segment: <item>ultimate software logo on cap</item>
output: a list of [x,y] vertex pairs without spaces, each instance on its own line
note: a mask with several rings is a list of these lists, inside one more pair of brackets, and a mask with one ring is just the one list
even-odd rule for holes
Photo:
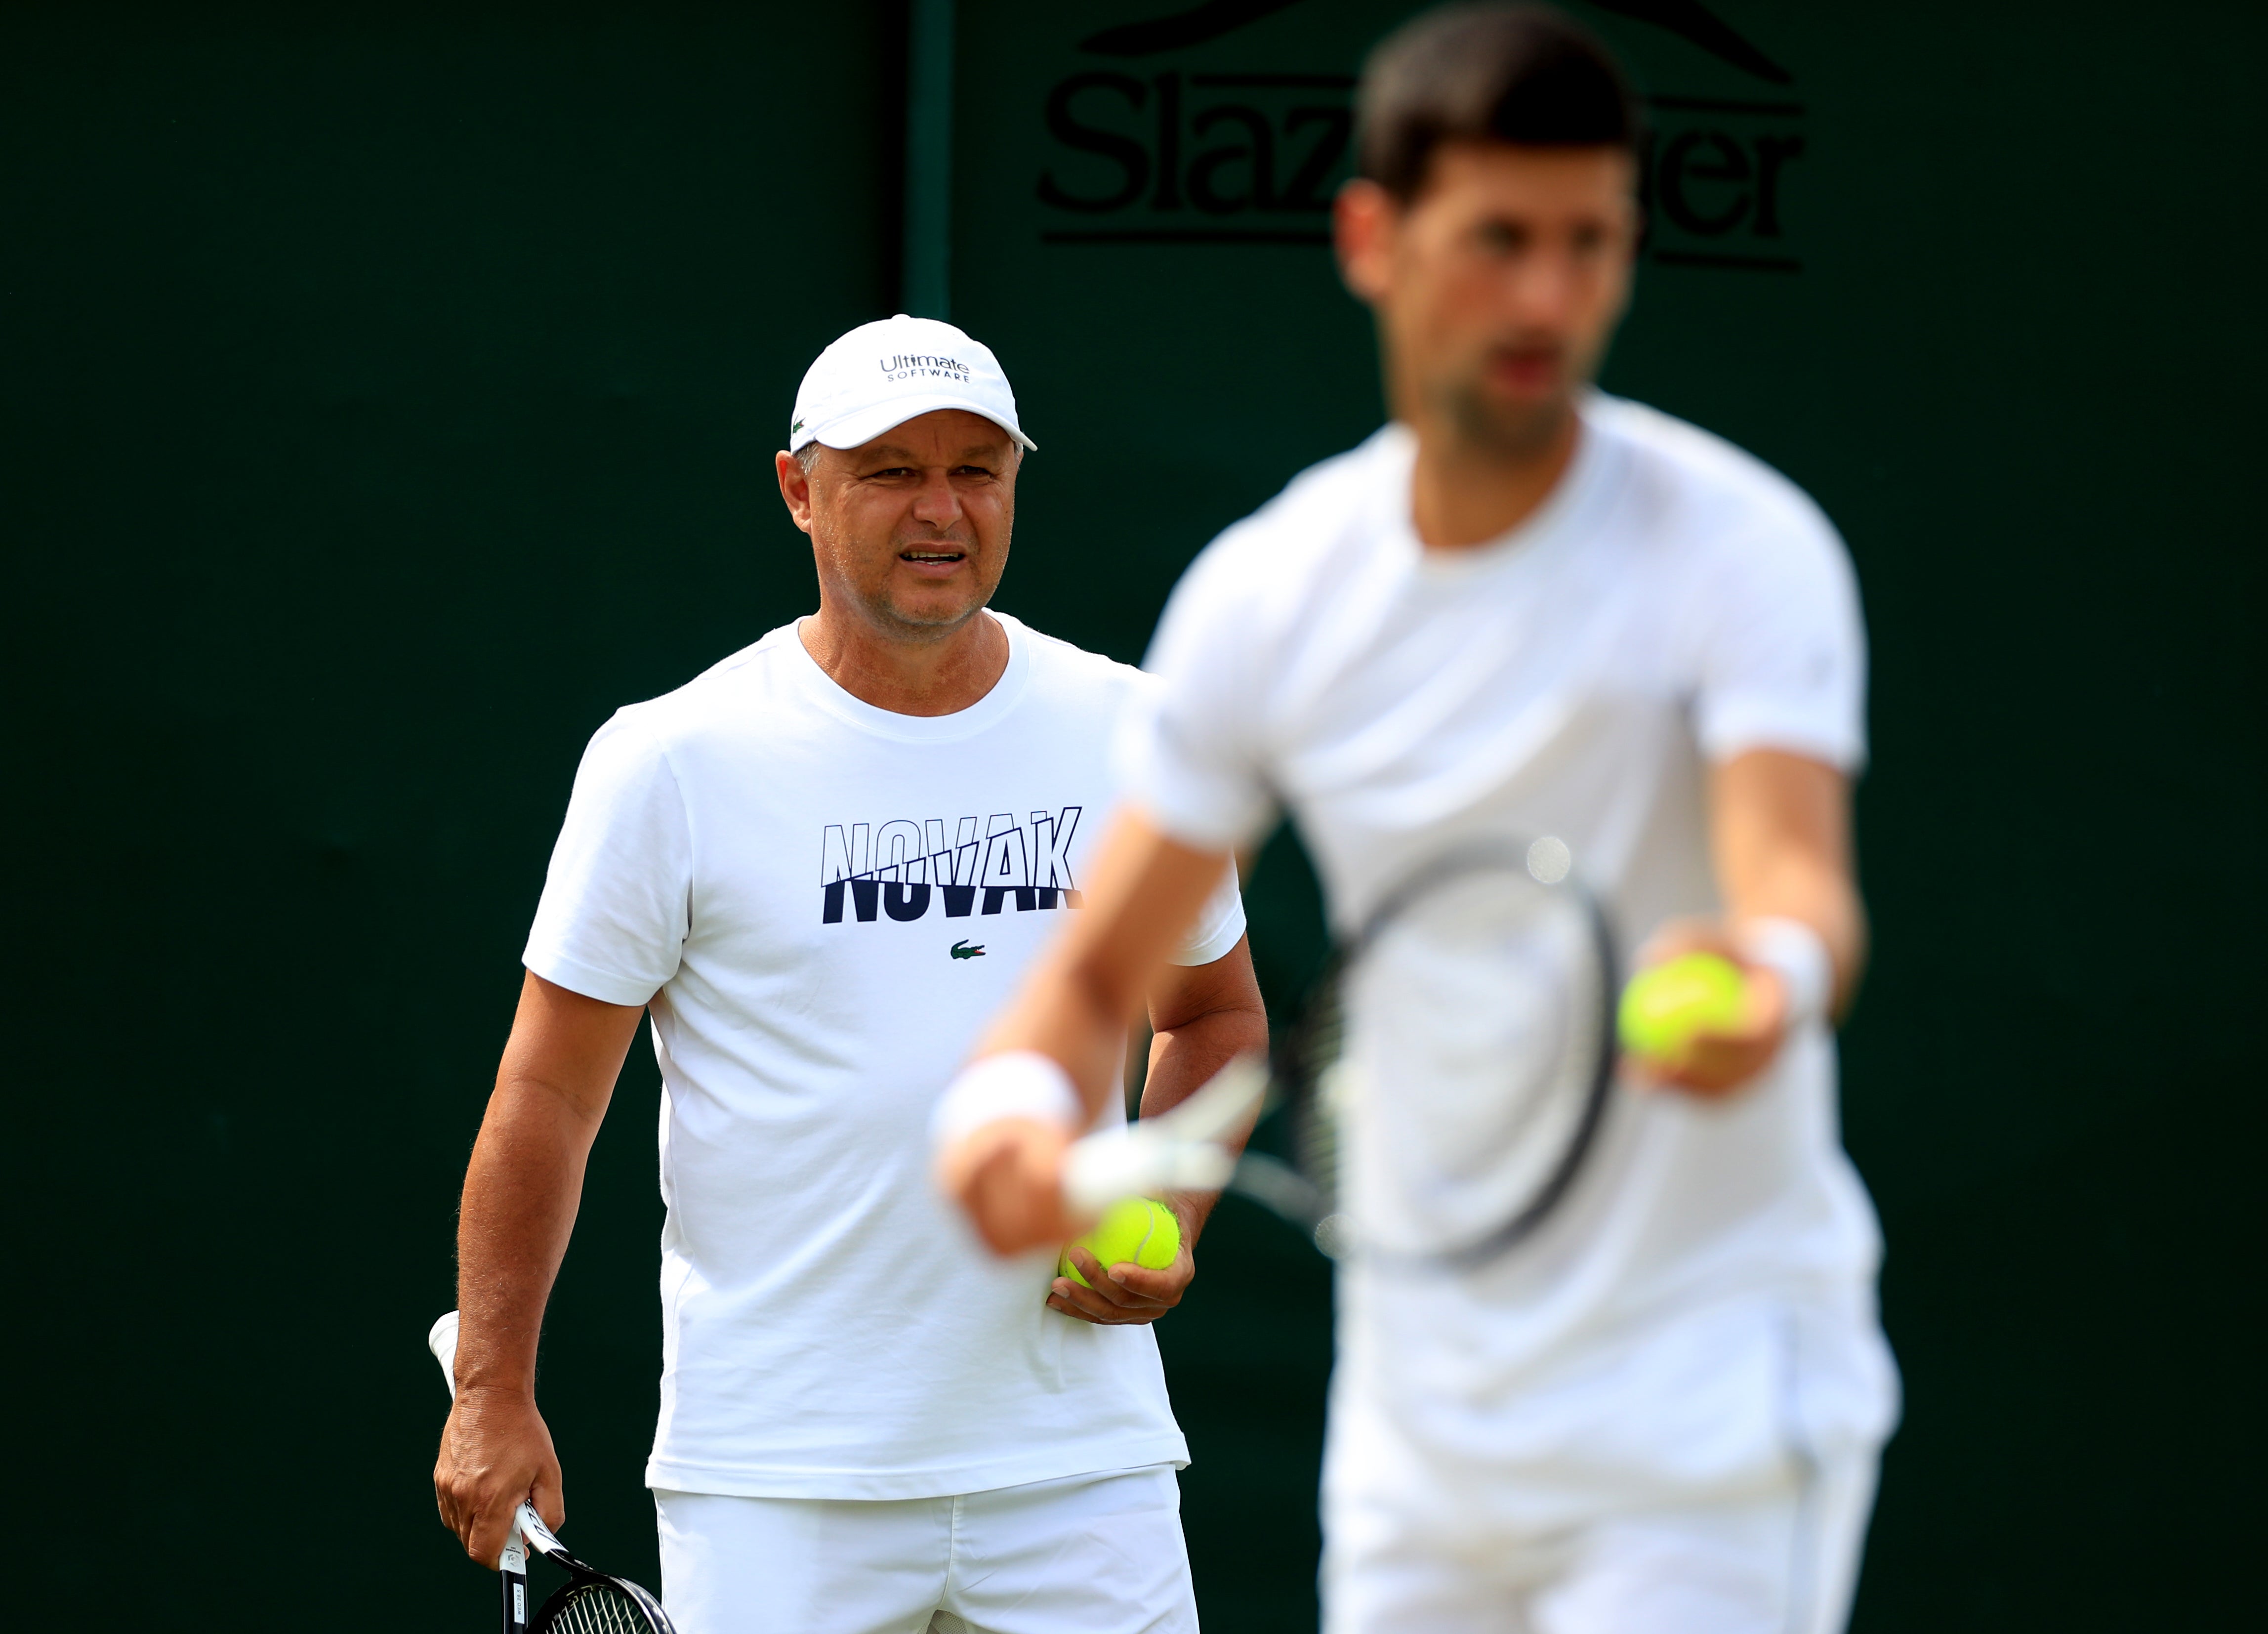
[[854,448],[920,415],[943,409],[962,409],[991,420],[1028,451],[1036,448],[1018,424],[1012,392],[991,350],[948,323],[901,314],[854,328],[829,345],[811,365],[799,391],[792,419],[789,450],[795,453],[814,441],[836,448]]

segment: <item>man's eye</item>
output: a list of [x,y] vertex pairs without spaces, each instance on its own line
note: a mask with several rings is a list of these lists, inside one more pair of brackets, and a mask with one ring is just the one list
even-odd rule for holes
[[1495,222],[1484,224],[1476,230],[1476,239],[1480,248],[1492,254],[1514,253],[1525,247],[1528,237],[1524,230],[1510,224]]
[[994,474],[990,468],[978,466],[964,466],[955,468],[954,475],[958,477],[977,479],[990,479]]

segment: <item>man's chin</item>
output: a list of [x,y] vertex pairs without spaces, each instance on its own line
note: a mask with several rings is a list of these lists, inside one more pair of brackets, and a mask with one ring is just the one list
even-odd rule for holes
[[869,611],[878,623],[898,629],[909,640],[926,641],[945,638],[968,624],[984,607],[983,600],[961,597],[939,598],[887,596],[870,605]]
[[1524,456],[1543,453],[1555,445],[1576,411],[1574,388],[1563,384],[1540,394],[1513,397],[1503,394],[1474,393],[1462,396],[1455,406],[1454,421],[1460,436],[1469,443],[1508,456]]

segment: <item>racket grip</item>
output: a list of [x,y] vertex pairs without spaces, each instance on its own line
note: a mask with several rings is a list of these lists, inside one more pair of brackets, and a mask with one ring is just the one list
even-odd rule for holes
[[1218,1144],[1162,1138],[1139,1125],[1092,1134],[1073,1144],[1064,1158],[1063,1195],[1072,1213],[1094,1216],[1121,1199],[1172,1190],[1218,1190],[1226,1184],[1234,1169],[1234,1157]]
[[440,1365],[453,1401],[455,1395],[453,1364],[459,1337],[460,1313],[453,1309],[436,1321],[429,1333],[428,1346]]

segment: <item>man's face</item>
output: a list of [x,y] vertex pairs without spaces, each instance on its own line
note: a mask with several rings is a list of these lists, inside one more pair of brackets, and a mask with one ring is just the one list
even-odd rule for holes
[[1019,449],[1004,430],[980,416],[960,410],[940,410],[917,416],[852,451],[824,448],[807,476],[793,456],[782,452],[775,460],[782,492],[797,526],[811,535],[824,595],[891,639],[926,643],[950,635],[985,606],[997,588],[1008,556]]
[[1566,423],[1577,392],[1593,378],[1627,301],[1638,223],[1632,159],[1619,148],[1521,148],[1499,144],[1454,144],[1434,153],[1425,187],[1407,206],[1366,181],[1349,184],[1338,202],[1338,245],[1349,284],[1378,312],[1395,412],[1440,426],[1469,445],[1514,454],[1549,445]]

